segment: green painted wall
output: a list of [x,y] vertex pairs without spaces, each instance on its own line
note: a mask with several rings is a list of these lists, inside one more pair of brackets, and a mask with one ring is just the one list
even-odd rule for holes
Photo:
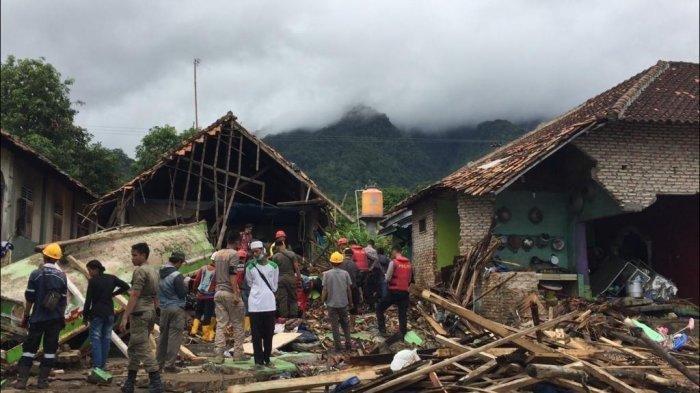
[[[515,235],[536,237],[546,232],[551,237],[563,237],[566,244],[564,250],[557,252],[548,247],[542,249],[535,247],[526,252],[522,248],[514,252],[507,248],[497,251],[497,255],[506,261],[517,263],[528,268],[530,259],[535,256],[548,261],[552,253],[559,258],[561,267],[568,269],[575,269],[574,263],[570,263],[571,256],[569,252],[571,237],[571,223],[567,209],[568,197],[565,193],[514,191],[505,190],[496,197],[496,209],[504,206],[511,210],[512,217],[509,222],[497,224],[494,233],[500,235]],[[532,223],[528,218],[529,210],[536,206],[543,212],[543,220],[537,224]]]
[[616,201],[602,188],[596,184],[592,189],[592,197],[585,199],[583,209],[578,215],[577,220],[580,221],[588,221],[594,219],[616,215],[623,213]]
[[459,255],[459,237],[460,233],[459,224],[459,219],[456,200],[442,199],[437,199],[436,220],[437,268],[440,268],[451,265],[455,256]]

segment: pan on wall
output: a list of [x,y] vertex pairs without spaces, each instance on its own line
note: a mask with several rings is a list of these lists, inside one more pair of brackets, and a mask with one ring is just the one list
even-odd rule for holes
[[521,249],[522,243],[522,237],[518,235],[509,235],[508,238],[508,245],[509,249],[513,252],[517,252],[520,247]]
[[529,236],[525,236],[522,240],[522,248],[524,251],[528,251],[533,248],[534,242],[533,238]]
[[534,208],[531,208],[528,214],[528,218],[531,222],[535,224],[539,224],[543,219],[543,214],[541,210],[537,207],[532,207]]
[[501,223],[505,223],[511,220],[512,214],[510,210],[506,207],[504,206],[499,208],[496,212],[496,219]]
[[545,248],[549,246],[551,239],[550,235],[545,233],[544,233],[540,235],[535,239],[535,243],[537,247],[538,248]]
[[562,251],[565,247],[565,243],[563,239],[559,237],[555,238],[554,238],[551,243],[551,248],[555,251]]

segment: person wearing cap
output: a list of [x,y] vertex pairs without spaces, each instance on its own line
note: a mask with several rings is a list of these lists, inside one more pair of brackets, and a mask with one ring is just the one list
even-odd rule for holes
[[279,271],[279,283],[276,295],[278,316],[282,318],[296,318],[298,315],[297,292],[296,294],[297,285],[300,281],[301,277],[298,264],[299,256],[295,253],[287,249],[285,244],[282,239],[278,238],[275,242],[276,253],[270,259],[277,264]]
[[195,336],[198,332],[201,323],[202,328],[202,340],[209,342],[214,341],[216,321],[214,317],[214,312],[215,308],[214,297],[216,289],[215,270],[215,261],[213,253],[208,264],[201,267],[197,272],[192,282],[192,287],[196,295],[195,317],[192,324],[190,332],[190,336]]
[[337,240],[337,250],[338,252],[343,253],[344,251],[348,246],[348,239],[344,237],[342,237]]
[[216,252],[213,256],[215,264],[216,291],[214,297],[216,320],[215,347],[216,355],[212,362],[220,364],[224,362],[224,354],[227,349],[225,332],[229,323],[232,327],[234,343],[232,353],[233,360],[246,360],[247,356],[243,353],[243,341],[245,337],[243,326],[245,311],[237,278],[237,268],[239,261],[238,251],[234,249],[237,240],[233,235],[229,235],[227,242],[227,247]]
[[185,277],[178,271],[186,259],[184,252],[174,250],[168,260],[159,271],[159,278],[158,297],[160,305],[160,318],[159,322],[160,332],[157,349],[157,359],[160,369],[169,372],[179,372],[180,370],[175,363],[183,338],[183,334],[186,327],[187,317],[185,310],[187,291],[187,286],[185,282]]
[[83,311],[83,322],[89,325],[92,356],[92,364],[94,368],[105,370],[106,363],[111,343],[111,336],[114,324],[114,312],[113,297],[129,291],[130,285],[113,275],[105,273],[105,267],[97,260],[91,260],[86,265],[89,276],[88,284]]
[[332,329],[335,350],[340,352],[341,348],[339,326],[342,328],[345,339],[345,350],[351,350],[351,340],[349,324],[348,307],[352,308],[353,304],[351,291],[352,285],[349,273],[339,267],[344,261],[343,255],[338,252],[334,252],[330,258],[332,269],[325,271],[322,277],[322,284],[323,286],[321,298],[327,308],[328,316]]
[[43,258],[43,266],[31,272],[25,292],[25,304],[21,327],[28,328],[28,334],[22,345],[22,356],[18,363],[18,377],[13,387],[17,389],[26,389],[27,383],[34,358],[42,341],[44,354],[40,364],[37,388],[44,389],[48,387],[48,377],[51,369],[55,363],[60,330],[65,326],[64,313],[66,308],[68,287],[66,276],[56,264],[62,257],[61,247],[56,243],[51,243],[42,250]]
[[157,270],[148,264],[150,249],[146,243],[138,243],[131,246],[131,253],[132,263],[135,267],[132,276],[128,302],[122,315],[118,330],[125,331],[128,322],[129,330],[127,377],[121,388],[122,393],[134,393],[136,378],[139,367],[143,365],[149,376],[149,392],[163,392],[163,387],[158,364],[151,351],[150,342],[150,334],[153,330],[156,320],[156,309],[158,305],[158,295],[159,275]]
[[277,251],[277,243],[278,241],[282,243],[282,244],[286,246],[287,237],[286,233],[282,230],[277,230],[275,234],[275,239],[271,244],[268,251],[269,251],[269,256],[273,256]]
[[271,366],[270,356],[272,349],[272,339],[274,334],[276,306],[275,295],[278,284],[279,271],[276,262],[268,261],[262,241],[252,241],[251,246],[253,256],[246,268],[246,280],[251,289],[248,301],[249,314],[251,322],[251,329],[254,358],[256,366]]

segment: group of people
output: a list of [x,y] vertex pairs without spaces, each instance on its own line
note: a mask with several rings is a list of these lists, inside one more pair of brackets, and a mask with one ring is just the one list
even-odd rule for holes
[[355,241],[349,241],[345,238],[340,238],[337,242],[338,250],[329,257],[332,269],[323,273],[322,284],[322,300],[325,304],[333,335],[335,351],[341,351],[340,331],[342,327],[345,339],[345,350],[351,349],[350,315],[358,314],[364,306],[376,313],[378,331],[382,336],[387,336],[385,312],[392,304],[397,306],[399,318],[399,332],[403,337],[407,332],[407,313],[409,305],[409,287],[413,280],[413,270],[409,259],[403,256],[401,247],[393,247],[390,256],[386,256],[384,248],[375,248],[375,243],[370,239],[364,248]]
[[[105,273],[105,268],[99,260],[92,260],[86,264],[89,277],[82,320],[89,325],[93,367],[104,371],[110,347],[110,341],[115,322],[113,298],[128,291],[129,295],[117,331],[129,331],[127,377],[121,388],[124,393],[134,392],[137,372],[142,365],[149,376],[149,392],[163,392],[160,372],[178,372],[179,368],[176,362],[186,329],[188,317],[185,311],[188,293],[193,292],[196,298],[195,314],[190,334],[197,335],[201,325],[203,340],[214,341],[216,355],[211,362],[222,363],[228,348],[225,331],[231,325],[233,333],[233,346],[229,353],[233,360],[245,360],[249,358],[243,351],[245,317],[249,317],[255,368],[272,367],[270,358],[276,318],[299,317],[298,296],[303,293],[301,287],[300,256],[288,249],[285,231],[277,231],[269,248],[252,236],[252,225],[248,224],[243,231],[228,237],[226,247],[213,253],[210,263],[200,268],[191,280],[179,271],[187,257],[182,251],[173,251],[164,265],[157,269],[148,264],[150,249],[146,243],[136,243],[131,248],[131,260],[134,268],[130,285],[113,275]],[[400,248],[393,248],[389,258],[381,247],[375,250],[373,240],[363,247],[355,242],[342,239],[337,242],[338,250],[330,256],[332,268],[323,273],[321,297],[327,308],[336,350],[340,350],[340,327],[344,333],[346,350],[351,348],[349,314],[355,314],[365,306],[376,311],[379,332],[386,335],[384,311],[395,303],[399,309],[400,332],[405,335],[407,328],[408,289],[413,277],[410,261],[402,256]],[[42,341],[44,354],[40,365],[37,387],[48,388],[48,375],[55,362],[59,333],[65,325],[64,316],[67,303],[68,280],[57,264],[62,257],[61,247],[54,242],[43,249],[43,265],[31,273],[25,293],[26,302],[22,326],[28,328],[28,335],[23,345],[23,355],[18,364],[18,378],[13,387],[20,389],[26,388],[32,363]],[[151,350],[150,337],[157,322],[160,329],[155,357]]]

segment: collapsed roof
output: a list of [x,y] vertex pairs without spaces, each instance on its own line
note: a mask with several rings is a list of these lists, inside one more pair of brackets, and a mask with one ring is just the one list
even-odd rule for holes
[[179,146],[166,153],[154,166],[138,174],[135,178],[105,195],[88,207],[88,216],[97,214],[101,221],[110,226],[119,223],[119,217],[127,207],[165,205],[170,216],[175,217],[189,211],[196,220],[200,219],[200,211],[207,210],[214,221],[229,213],[233,204],[254,204],[259,206],[280,208],[317,206],[326,209],[330,208],[351,219],[334,201],[324,194],[314,182],[294,164],[285,159],[281,154],[245,129],[232,113],[228,113],[212,124],[186,140]]

